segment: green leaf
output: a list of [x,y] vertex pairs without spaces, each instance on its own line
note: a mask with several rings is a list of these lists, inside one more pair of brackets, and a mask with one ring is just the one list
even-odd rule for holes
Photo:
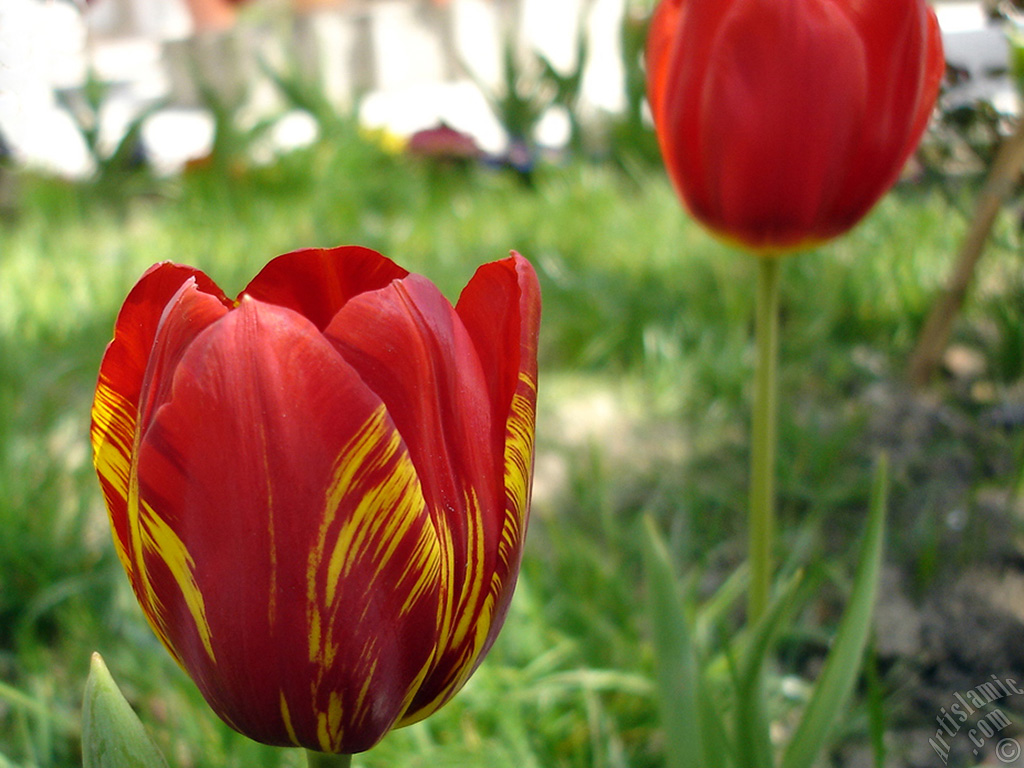
[[650,517],[646,517],[645,558],[650,622],[656,662],[656,688],[665,743],[665,763],[668,768],[705,768],[709,765],[726,766],[728,757],[724,728],[714,704],[714,698],[705,687],[691,622],[692,605],[688,605],[680,591],[680,584],[666,547]]
[[745,562],[733,571],[706,601],[701,605],[696,619],[695,632],[696,641],[700,647],[707,647],[737,604],[745,597],[749,582],[749,569]]
[[166,768],[166,762],[115,683],[100,655],[95,652],[92,657],[90,673],[86,683],[83,709],[82,740],[83,768]]
[[865,667],[865,677],[867,692],[867,708],[870,740],[876,768],[883,768],[886,762],[885,732],[886,728],[884,692],[878,669],[878,661],[875,640],[872,636],[868,649]]
[[887,498],[887,462],[884,455],[877,464],[868,520],[850,600],[840,624],[834,643],[798,727],[784,753],[781,768],[811,768],[827,741],[836,719],[844,710],[857,679],[870,631],[882,560]]
[[797,606],[803,602],[802,595],[806,583],[801,570],[787,579],[778,589],[774,599],[769,603],[765,612],[751,629],[741,652],[742,661],[735,673],[735,685],[737,696],[737,745],[741,765],[751,768],[769,768],[774,765],[773,752],[770,737],[770,726],[765,704],[764,675],[764,663],[773,649],[776,637],[787,619],[793,614]]

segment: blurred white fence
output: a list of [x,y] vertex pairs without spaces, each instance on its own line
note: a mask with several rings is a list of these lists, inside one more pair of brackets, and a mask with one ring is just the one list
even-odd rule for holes
[[943,40],[947,63],[962,73],[956,85],[947,90],[946,99],[954,104],[967,104],[980,100],[990,101],[1001,113],[1013,114],[1018,111],[1018,94],[1008,73],[1010,52],[1004,25],[990,18],[980,2],[955,1],[936,4],[936,9],[943,32]]
[[[260,74],[257,58],[285,65],[296,51],[317,61],[326,91],[340,106],[357,90],[363,93],[361,119],[404,135],[443,121],[474,135],[485,149],[501,150],[506,138],[476,85],[459,68],[464,61],[485,83],[499,84],[502,42],[511,24],[522,48],[543,53],[554,65],[569,68],[574,64],[576,36],[584,0],[451,0],[442,8],[424,0],[347,0],[330,9],[293,17],[279,0],[255,0],[243,8],[232,45],[250,58],[242,73],[220,72],[223,79],[240,76],[245,82],[247,113],[267,115],[280,108],[274,88]],[[84,16],[68,0],[0,0],[0,130],[19,157],[72,175],[88,172],[89,159],[72,123],[53,95],[55,90],[81,85],[88,65],[113,88],[103,116],[104,133],[114,140],[145,105],[164,98],[168,105],[146,121],[143,136],[157,165],[169,170],[190,157],[205,153],[212,135],[212,121],[187,94],[183,47],[207,44],[187,41],[192,29],[183,0],[95,0]],[[584,110],[621,110],[623,87],[618,35],[625,0],[594,0],[586,21],[591,43],[590,61],[583,88]],[[281,143],[304,141],[313,127],[294,116],[277,132]],[[547,141],[557,143],[566,127],[554,116],[542,126]],[[215,71],[228,66],[223,59],[210,64]]]

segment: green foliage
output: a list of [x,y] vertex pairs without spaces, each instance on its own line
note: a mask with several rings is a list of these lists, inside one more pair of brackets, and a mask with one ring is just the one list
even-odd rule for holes
[[[877,471],[866,530],[849,599],[832,647],[800,715],[798,725],[784,746],[778,763],[769,733],[773,716],[769,713],[765,674],[777,640],[807,593],[801,571],[785,577],[762,616],[751,626],[725,629],[728,640],[719,647],[702,641],[706,633],[697,632],[706,611],[723,600],[721,592],[699,607],[693,593],[696,572],[681,581],[669,550],[650,518],[645,519],[648,611],[655,657],[655,678],[665,742],[665,760],[669,768],[701,768],[708,765],[744,768],[811,768],[826,748],[859,676],[861,661],[870,632],[882,558],[887,490],[887,469],[884,460]],[[730,674],[716,681],[714,672],[725,661]]]

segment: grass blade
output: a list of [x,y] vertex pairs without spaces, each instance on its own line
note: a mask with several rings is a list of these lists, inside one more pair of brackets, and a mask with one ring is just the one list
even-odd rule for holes
[[645,517],[645,557],[650,621],[656,661],[656,687],[665,745],[665,765],[669,768],[705,768],[710,764],[723,765],[725,756],[720,751],[728,746],[724,739],[724,728],[713,705],[713,697],[705,695],[698,652],[695,644],[689,607],[680,591],[680,584],[667,549],[651,518]]

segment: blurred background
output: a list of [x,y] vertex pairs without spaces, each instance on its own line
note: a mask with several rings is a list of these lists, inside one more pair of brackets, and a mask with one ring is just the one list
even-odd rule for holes
[[[0,123],[8,152],[23,163],[78,178],[96,171],[96,151],[110,153],[127,132],[152,168],[166,174],[212,152],[217,112],[227,110],[242,129],[261,125],[268,134],[257,158],[313,143],[321,133],[316,117],[282,83],[308,85],[327,106],[400,139],[443,124],[471,136],[483,150],[498,155],[518,140],[549,149],[579,148],[583,128],[607,127],[637,105],[634,91],[639,35],[653,0],[292,0],[6,0],[0,10]],[[946,106],[985,103],[1003,115],[1016,114],[1018,94],[1012,81],[1006,15],[996,3],[940,1],[936,4],[953,72]],[[590,151],[607,152],[609,137],[591,136]],[[83,129],[97,133],[94,147],[82,134]],[[102,89],[102,104],[93,104],[96,89]]]
[[[63,768],[79,765],[79,705],[90,652],[99,650],[173,766],[299,766],[300,755],[250,744],[218,722],[146,626],[114,553],[87,442],[96,371],[121,301],[145,268],[166,258],[200,267],[234,296],[270,257],[302,247],[362,243],[433,279],[452,300],[479,264],[518,249],[537,266],[544,297],[535,503],[520,584],[504,633],[465,690],[434,718],[388,736],[356,766],[652,768],[663,765],[641,563],[641,517],[651,514],[703,598],[700,616],[727,636],[739,609],[730,575],[743,558],[754,282],[752,261],[708,236],[683,213],[661,166],[643,95],[642,51],[652,2],[637,0],[256,0],[235,3],[198,0],[0,0],[0,768]],[[890,532],[875,637],[857,697],[824,766],[931,768],[939,757],[928,742],[954,697],[992,678],[1024,680],[1024,223],[1019,10],[1014,3],[938,2],[949,67],[940,103],[925,140],[892,193],[847,237],[787,261],[783,269],[779,497],[782,572],[803,568],[822,588],[783,636],[770,673],[775,735],[783,740],[808,696],[846,597],[876,456],[885,450],[892,464]],[[949,766],[1024,764],[1004,761],[962,735],[951,744]],[[934,362],[912,371],[930,315],[946,320]],[[1007,700],[1008,736],[1024,735],[1024,701]]]
[[[503,85],[506,45],[517,55],[536,54],[563,74],[577,74],[574,109],[582,119],[625,109],[620,27],[626,9],[624,0],[568,0],[556,4],[526,0],[256,0],[95,0],[90,7],[76,8],[72,2],[7,1],[0,18],[4,102],[0,120],[12,150],[57,171],[81,176],[91,170],[88,148],[76,139],[74,102],[87,80],[93,78],[107,87],[99,128],[103,144],[114,145],[130,124],[145,113],[140,139],[156,168],[166,173],[211,150],[213,123],[206,101],[214,98],[237,113],[238,122],[250,125],[269,118],[278,121],[269,145],[278,150],[312,142],[318,126],[283,96],[273,80],[283,76],[317,83],[322,97],[338,110],[357,113],[363,124],[402,136],[443,123],[470,134],[489,152],[503,151],[508,137],[486,96]],[[565,146],[571,131],[567,111],[548,107],[530,121],[531,137],[548,146]],[[578,62],[581,35],[586,41],[587,62]]]

